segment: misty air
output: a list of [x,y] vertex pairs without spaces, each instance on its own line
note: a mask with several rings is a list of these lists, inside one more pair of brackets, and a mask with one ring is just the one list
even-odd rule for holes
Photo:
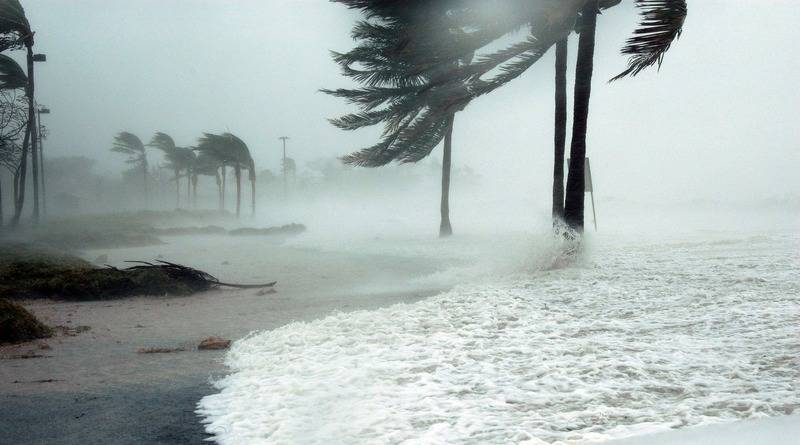
[[800,127],[797,120],[800,10],[788,0],[0,0],[0,444],[441,445],[517,444],[522,445],[790,445],[800,438]]

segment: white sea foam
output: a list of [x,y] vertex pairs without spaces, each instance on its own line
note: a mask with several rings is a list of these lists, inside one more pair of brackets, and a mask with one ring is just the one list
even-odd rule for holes
[[198,406],[208,430],[220,444],[382,444],[585,443],[673,428],[792,413],[800,407],[800,263],[800,240],[795,236],[769,236],[659,244],[617,243],[594,248],[583,265],[561,269],[539,271],[458,287],[447,293],[412,304],[402,304],[378,310],[336,314],[311,323],[295,323],[236,342],[226,358],[232,374],[217,383],[218,393],[205,397]]

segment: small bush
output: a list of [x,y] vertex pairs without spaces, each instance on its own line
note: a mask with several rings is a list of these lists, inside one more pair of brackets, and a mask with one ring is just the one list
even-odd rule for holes
[[0,343],[15,343],[49,337],[52,335],[52,329],[43,324],[24,308],[17,304],[4,299],[0,299]]

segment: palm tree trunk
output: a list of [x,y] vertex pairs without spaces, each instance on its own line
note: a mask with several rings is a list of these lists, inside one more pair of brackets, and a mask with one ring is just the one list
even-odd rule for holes
[[593,63],[597,14],[597,4],[590,1],[583,7],[581,25],[575,83],[573,128],[570,157],[571,158],[566,189],[565,218],[566,223],[577,232],[582,233],[584,225],[585,164],[586,150],[586,140],[593,68]]
[[226,166],[222,165],[222,182],[221,193],[220,206],[220,210],[225,210],[226,180]]
[[193,191],[192,192],[192,206],[195,210],[197,207],[197,189],[198,175],[193,173],[191,177]]
[[234,168],[235,177],[236,183],[236,213],[237,219],[240,215],[241,201],[241,168],[239,164],[236,164]]
[[149,205],[149,201],[148,168],[149,168],[144,153],[142,156],[143,182],[144,190],[144,209],[148,209]]
[[564,165],[566,138],[567,112],[567,72],[568,38],[567,36],[556,44],[555,81],[555,103],[554,156],[552,210],[552,216],[554,224],[564,220]]
[[192,193],[191,184],[191,176],[189,171],[187,168],[187,209],[190,205],[192,200],[192,198],[191,191]]
[[180,187],[179,170],[175,168],[174,172],[176,185],[176,208],[180,208],[180,195],[181,197]]
[[255,216],[256,208],[256,180],[255,175],[250,176],[251,188],[251,210],[252,216]]
[[449,193],[450,187],[451,165],[452,137],[454,121],[454,114],[447,119],[447,131],[445,135],[444,144],[442,168],[442,184],[440,210],[441,215],[440,228],[440,238],[452,236],[452,228],[449,216]]
[[222,209],[221,205],[222,195],[222,183],[219,171],[217,169],[215,172],[215,178],[218,189],[218,198],[220,205],[220,210]]
[[27,164],[28,151],[30,139],[31,127],[31,122],[28,120],[24,137],[20,163],[15,174],[15,191],[14,214],[11,221],[11,226],[16,227],[19,223],[24,205]]

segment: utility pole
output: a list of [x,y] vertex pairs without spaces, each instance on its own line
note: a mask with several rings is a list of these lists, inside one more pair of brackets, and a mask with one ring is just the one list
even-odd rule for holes
[[[39,125],[38,121],[31,123],[31,155],[33,159],[32,163],[34,204],[33,211],[33,220],[34,224],[38,224],[40,219],[40,192],[39,187],[40,183],[39,178],[39,159],[41,159],[38,146],[40,141],[38,135]],[[29,71],[29,82],[30,106],[29,110],[31,114],[35,112],[34,107],[35,102],[34,87],[34,62],[46,62],[47,59],[45,54],[34,54],[29,51],[28,69]],[[34,121],[39,118],[34,119],[34,115],[29,117]]]
[[47,213],[46,208],[46,199],[47,195],[46,193],[45,170],[43,147],[43,140],[46,136],[43,136],[43,127],[41,119],[41,114],[50,114],[50,109],[46,107],[39,107],[37,110],[37,123],[39,127],[38,135],[39,139],[39,145],[38,143],[40,162],[41,184],[42,214],[45,218]]
[[277,138],[282,141],[283,145],[282,169],[283,178],[283,182],[284,198],[286,198],[287,194],[287,176],[286,145],[286,141],[290,139],[290,138],[286,136],[281,137]]

